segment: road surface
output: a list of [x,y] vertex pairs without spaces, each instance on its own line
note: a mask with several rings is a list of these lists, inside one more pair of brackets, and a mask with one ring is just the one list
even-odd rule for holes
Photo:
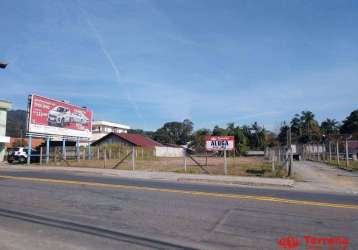
[[358,249],[358,196],[271,189],[250,188],[231,186],[177,183],[87,175],[57,171],[22,171],[1,170],[0,175],[0,249],[178,249],[278,249],[276,241],[283,236],[292,235],[301,241],[300,249],[305,249],[304,236],[327,237],[344,236],[350,240],[348,249]]

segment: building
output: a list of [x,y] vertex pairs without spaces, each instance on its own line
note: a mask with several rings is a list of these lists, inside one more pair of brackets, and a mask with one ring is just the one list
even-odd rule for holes
[[117,133],[111,132],[98,140],[92,143],[92,146],[99,146],[109,144],[115,144],[119,145],[132,147],[132,146],[136,147],[151,148],[155,148],[155,146],[162,146],[162,144],[142,135],[138,134],[122,133]]
[[0,100],[0,162],[3,161],[5,153],[5,143],[9,143],[10,141],[10,137],[5,136],[6,134],[6,128],[7,116],[7,112],[11,107],[11,103],[7,101]]
[[148,148],[153,149],[154,156],[159,157],[183,157],[185,152],[184,148],[176,146],[168,146],[164,145],[145,136],[139,134],[123,133],[112,133],[114,132],[108,134],[96,141],[92,143],[92,146],[99,146],[104,145],[113,144],[131,147],[135,147]]
[[93,121],[92,126],[92,133],[91,142],[94,142],[107,135],[110,133],[118,133],[116,134],[123,133],[127,133],[128,129],[130,129],[130,127],[122,124],[105,121]]

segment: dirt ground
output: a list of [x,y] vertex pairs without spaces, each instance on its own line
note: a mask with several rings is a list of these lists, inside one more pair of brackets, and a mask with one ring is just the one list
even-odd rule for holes
[[[276,177],[284,176],[283,170],[278,170],[273,173],[271,163],[265,162],[264,158],[246,157],[232,157],[227,159],[228,175],[245,176],[255,176]],[[184,161],[185,161],[183,157],[169,158],[164,158],[140,159],[140,156],[139,159],[135,159],[134,166],[135,170],[154,171],[163,171],[183,173],[185,172]],[[207,173],[217,175],[225,175],[224,166],[224,158],[222,157],[197,157],[192,157],[202,166],[198,166],[191,158],[187,157],[186,160],[186,173]],[[78,167],[109,168],[114,168],[119,163],[120,159],[113,159],[104,161],[103,159],[99,160],[96,159],[92,160],[82,160],[78,161],[74,160],[67,160],[65,163],[69,166]],[[133,165],[131,156],[116,167],[116,169],[127,170],[133,169]],[[54,165],[65,165],[64,162],[56,162],[58,163],[50,162]]]

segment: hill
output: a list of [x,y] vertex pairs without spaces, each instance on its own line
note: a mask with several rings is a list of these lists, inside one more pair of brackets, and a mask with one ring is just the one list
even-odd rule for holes
[[24,137],[26,133],[26,122],[27,112],[24,110],[9,110],[7,114],[6,136],[15,137],[19,138],[19,137],[23,136]]

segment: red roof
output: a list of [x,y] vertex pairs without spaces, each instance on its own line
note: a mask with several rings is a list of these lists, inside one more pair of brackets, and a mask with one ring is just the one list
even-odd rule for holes
[[135,146],[144,147],[149,147],[162,146],[160,143],[153,140],[149,138],[139,134],[121,133],[114,133],[114,134],[131,143],[135,145]]
[[156,146],[162,146],[162,144],[142,135],[138,134],[122,133],[109,133],[109,134],[105,136],[94,142],[93,141],[93,145],[94,145],[104,140],[108,137],[112,135],[114,135],[120,137],[121,139],[126,141],[134,145],[134,146],[141,147],[152,148]]

